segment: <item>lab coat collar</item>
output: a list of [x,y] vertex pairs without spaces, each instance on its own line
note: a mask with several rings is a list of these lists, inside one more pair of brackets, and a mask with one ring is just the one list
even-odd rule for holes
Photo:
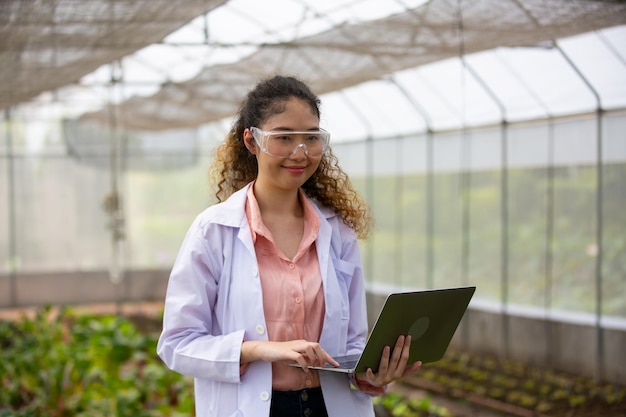
[[[244,222],[246,222],[245,215],[245,205],[247,196],[247,192],[253,181],[231,195],[226,201],[218,205],[221,208],[215,213],[214,222],[227,226],[234,227],[241,227]],[[320,217],[320,220],[327,220],[338,215],[331,209],[322,205],[322,204],[313,199],[309,198],[309,200],[313,205]]]

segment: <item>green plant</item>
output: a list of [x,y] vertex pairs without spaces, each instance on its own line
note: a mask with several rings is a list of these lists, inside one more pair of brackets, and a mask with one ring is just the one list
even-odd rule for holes
[[25,317],[15,322],[0,322],[0,345],[2,349],[2,360],[0,364],[0,416],[25,417],[31,416],[46,417],[102,417],[107,416],[128,417],[132,416],[145,417],[191,415],[193,411],[193,396],[191,379],[167,370],[156,355],[156,336],[142,334],[128,319],[116,316],[76,315],[70,309],[53,310],[48,307],[37,312],[33,318]]
[[397,392],[389,392],[379,397],[375,397],[373,400],[375,404],[379,404],[394,417],[452,417],[451,413],[446,409],[433,403],[429,397],[415,398],[408,398]]

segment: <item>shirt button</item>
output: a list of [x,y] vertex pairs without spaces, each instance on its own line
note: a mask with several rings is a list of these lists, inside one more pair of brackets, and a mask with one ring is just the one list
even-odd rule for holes
[[301,304],[301,299],[300,297],[296,297],[295,300],[295,302],[299,304],[300,302]]
[[259,276],[259,272],[257,268],[254,268],[253,271],[253,275],[254,277],[258,277]]
[[269,393],[265,391],[262,391],[260,395],[260,399],[263,401],[268,401],[270,397]]
[[295,268],[295,264],[294,263],[290,263],[289,266],[289,268],[293,270]]
[[261,325],[257,325],[256,328],[256,332],[261,335],[265,333],[265,330],[263,326]]

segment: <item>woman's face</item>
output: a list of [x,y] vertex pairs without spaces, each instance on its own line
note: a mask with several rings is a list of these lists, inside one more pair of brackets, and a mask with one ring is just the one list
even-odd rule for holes
[[[296,190],[304,184],[313,174],[320,164],[321,156],[313,157],[307,156],[303,147],[299,147],[290,157],[276,157],[263,152],[255,141],[250,130],[246,129],[244,133],[244,140],[248,149],[257,157],[258,167],[257,186],[268,187],[283,191]],[[265,131],[305,131],[319,129],[319,119],[307,102],[296,98],[292,98],[287,101],[283,112],[270,117],[258,128]]]

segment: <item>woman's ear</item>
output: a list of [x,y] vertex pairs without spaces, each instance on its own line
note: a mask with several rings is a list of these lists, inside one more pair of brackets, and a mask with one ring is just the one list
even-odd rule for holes
[[246,147],[252,154],[256,155],[258,150],[258,148],[256,142],[250,129],[246,128],[244,131],[243,136],[243,140]]

